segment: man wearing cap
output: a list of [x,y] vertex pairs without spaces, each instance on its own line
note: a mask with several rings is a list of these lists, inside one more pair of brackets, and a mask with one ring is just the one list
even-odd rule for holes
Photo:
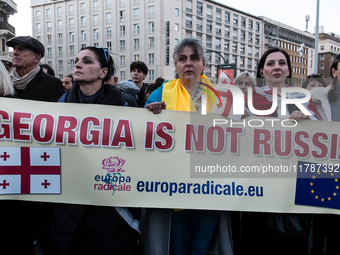
[[121,81],[119,82],[118,82],[117,86],[120,90],[122,93],[122,97],[125,102],[127,102],[130,107],[138,107],[137,101],[138,99],[138,94],[140,91],[139,87],[137,85],[130,81]]
[[37,40],[29,36],[18,36],[7,42],[6,45],[13,48],[12,59],[12,63],[15,68],[10,75],[19,98],[42,101],[57,102],[63,93],[62,90],[61,81],[54,77],[45,74],[39,64],[40,60],[44,55],[45,50],[43,45]]
[[[7,42],[6,46],[13,47],[12,62],[15,68],[10,75],[18,97],[21,99],[26,99],[42,101],[57,102],[62,95],[61,81],[55,77],[45,74],[39,64],[40,60],[44,55],[44,46],[37,40],[28,36],[18,36]],[[40,210],[38,209],[39,203],[26,201],[20,201],[8,200],[6,201],[1,201],[0,206],[5,209],[0,211],[1,226],[7,231],[1,231],[0,238],[0,254],[16,254],[35,255],[33,243],[36,239],[38,235],[37,230],[37,215]]]

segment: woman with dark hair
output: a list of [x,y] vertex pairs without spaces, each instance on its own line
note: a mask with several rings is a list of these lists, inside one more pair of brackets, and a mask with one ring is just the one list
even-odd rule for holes
[[326,87],[326,81],[321,75],[317,74],[311,74],[313,75],[308,75],[303,83],[302,88],[309,90],[311,90],[317,87]]
[[[139,223],[135,221],[127,208],[83,205],[52,203],[45,203],[44,208],[42,222],[42,234],[40,238],[40,244],[44,254],[135,254],[138,249]],[[75,59],[74,76],[75,85],[61,97],[59,102],[97,104],[123,106],[124,102],[121,96],[121,92],[114,86],[105,83],[114,72],[114,63],[112,57],[104,48],[88,47],[81,50]]]
[[322,115],[324,120],[331,121],[340,121],[340,99],[339,101],[340,95],[340,53],[335,59],[332,64],[330,70],[330,75],[332,79],[332,83],[325,88],[316,88],[311,91],[311,95],[314,102],[321,115]]
[[[265,255],[269,254],[296,255],[308,254],[308,235],[310,228],[310,216],[302,214],[282,213],[273,213],[245,212],[242,216],[242,240],[243,254],[258,254]],[[277,90],[278,109],[269,117],[283,117],[292,119],[296,121],[309,118],[309,116],[304,114],[294,105],[288,105],[287,109],[288,115],[282,115],[280,110],[281,104],[281,89],[288,86],[291,75],[291,68],[289,55],[284,50],[277,48],[272,48],[264,53],[260,60],[257,71],[258,85],[261,84],[261,87],[255,87],[253,91],[253,100],[254,108],[260,110],[267,110],[271,108],[273,100],[273,93]],[[304,104],[312,114],[311,118],[316,119],[318,115],[313,102]],[[290,93],[290,98],[302,98],[301,93]]]

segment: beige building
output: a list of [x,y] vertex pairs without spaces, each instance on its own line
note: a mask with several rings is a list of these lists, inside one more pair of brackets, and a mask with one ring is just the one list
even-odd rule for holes
[[33,35],[45,45],[46,53],[42,63],[50,64],[60,78],[72,72],[74,65],[74,58],[81,47],[90,46],[102,46],[108,48],[112,54],[119,68],[118,73],[119,80],[130,79],[129,64],[135,60],[145,61],[149,68],[149,73],[145,82],[152,82],[159,77],[170,79],[174,77],[174,64],[172,58],[173,51],[177,43],[184,37],[193,37],[199,39],[207,50],[212,51],[207,53],[209,62],[205,74],[213,80],[216,76],[216,65],[225,63],[220,56],[224,57],[227,63],[237,63],[238,72],[247,70],[255,73],[257,64],[261,53],[261,36],[262,21],[257,17],[212,1],[203,0],[83,0],[31,0],[33,23]]
[[0,59],[8,69],[11,65],[11,52],[10,54],[9,49],[6,45],[6,42],[12,38],[15,37],[15,28],[7,22],[10,15],[12,15],[17,12],[17,6],[15,2],[11,0],[0,0],[0,40],[1,48]]

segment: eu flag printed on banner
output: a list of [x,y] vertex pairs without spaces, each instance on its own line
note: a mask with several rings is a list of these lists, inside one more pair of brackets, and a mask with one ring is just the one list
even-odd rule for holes
[[46,194],[60,194],[60,148],[45,148],[39,147],[35,148],[25,147],[0,147],[0,194],[29,194],[33,193]]
[[338,164],[321,164],[298,161],[298,168],[295,199],[295,204],[302,205],[322,207],[340,209],[340,168]]

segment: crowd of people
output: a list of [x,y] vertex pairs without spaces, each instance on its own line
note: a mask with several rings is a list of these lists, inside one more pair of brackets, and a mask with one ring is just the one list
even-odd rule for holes
[[[1,231],[0,238],[1,254],[35,254],[34,243],[37,239],[44,254],[189,254],[288,254],[292,255],[313,254],[340,254],[339,235],[337,231],[339,215],[325,215],[255,212],[233,212],[209,210],[198,210],[144,209],[142,215],[140,208],[130,208],[48,203],[8,200],[2,200],[1,224],[6,231]],[[158,115],[164,110],[195,112],[201,112],[201,102],[203,90],[196,84],[207,84],[211,88],[215,87],[204,74],[207,62],[202,44],[196,39],[186,38],[179,42],[174,51],[173,58],[177,75],[175,79],[166,80],[159,78],[152,85],[144,82],[148,72],[148,66],[142,61],[135,61],[130,64],[131,81],[119,81],[116,75],[116,64],[107,49],[100,47],[87,47],[79,51],[75,60],[74,72],[60,80],[55,77],[52,69],[47,65],[39,65],[45,51],[44,46],[37,40],[28,36],[18,36],[7,42],[6,45],[13,48],[12,59],[13,68],[10,74],[0,61],[0,95],[4,97],[51,102],[97,104],[145,108]],[[281,118],[289,118],[297,121],[304,119],[319,121],[340,121],[340,70],[340,54],[335,59],[330,69],[331,83],[328,87],[326,81],[322,76],[315,74],[308,76],[301,87],[311,91],[312,98],[305,105],[312,115],[306,115],[294,105],[287,105],[287,115],[282,115],[280,107],[281,89],[293,85],[290,80],[292,73],[290,58],[286,51],[273,47],[262,55],[257,68],[256,79],[250,72],[242,72],[232,82],[241,89],[246,98],[251,91],[255,109],[262,110],[270,109],[274,98],[278,101],[278,108],[268,117]],[[139,222],[141,214],[144,222],[143,237],[141,240]],[[212,98],[207,98],[207,113],[213,106]],[[298,98],[302,97],[298,94],[293,94]]]

